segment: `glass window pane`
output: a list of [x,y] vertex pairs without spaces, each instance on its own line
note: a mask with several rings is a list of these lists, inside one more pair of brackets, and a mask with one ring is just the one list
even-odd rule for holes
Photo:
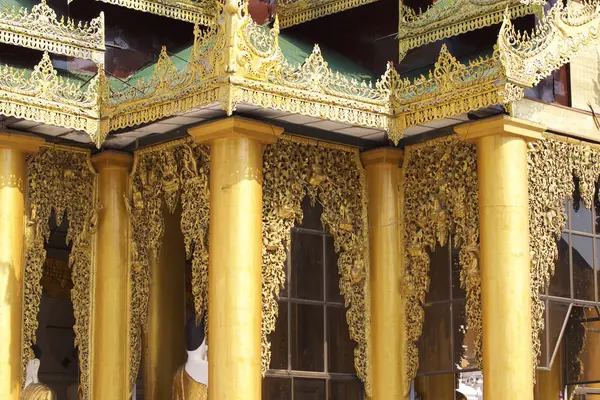
[[426,303],[437,301],[448,300],[450,299],[450,273],[451,275],[450,264],[449,247],[447,243],[446,246],[442,247],[438,244],[433,250],[429,252],[430,258],[430,267],[429,272],[430,282],[430,286],[425,299]]
[[302,223],[298,225],[303,228],[316,230],[323,231],[323,227],[321,221],[321,215],[323,211],[322,205],[316,200],[314,206],[311,206],[309,196],[305,196],[301,203],[301,207],[303,212],[303,216]]
[[328,235],[326,238],[326,273],[327,301],[342,304],[345,302],[340,292],[339,281],[338,257],[335,251],[333,237]]
[[466,293],[465,289],[461,287],[460,272],[462,268],[460,264],[460,257],[459,259],[460,252],[460,248],[452,247],[452,257],[451,261],[452,265],[452,298],[453,300],[466,298]]
[[573,273],[574,296],[576,299],[595,301],[594,284],[594,259],[593,240],[592,238],[571,234],[572,253]]
[[570,298],[570,279],[569,256],[569,238],[568,233],[563,233],[561,239],[558,243],[558,258],[555,262],[555,272],[551,279],[548,291],[549,295],[566,298]]
[[293,386],[294,390],[294,400],[326,400],[326,381],[319,379],[312,379],[294,378],[294,382]]
[[600,367],[598,361],[600,358],[600,320],[597,307],[585,307],[573,306],[565,332],[565,338],[567,374],[567,382],[571,384],[576,383],[585,383],[600,382]]
[[594,199],[595,215],[595,219],[596,217],[595,224],[595,230],[596,234],[600,234],[600,213],[599,184],[597,183],[596,182]]
[[338,373],[348,373],[355,374],[354,363],[354,352],[355,344],[350,338],[349,331],[346,319],[346,312],[345,308],[339,307],[328,307],[327,312],[327,320],[328,337],[327,344],[329,355],[328,361],[329,365],[329,372]]
[[329,384],[330,386],[329,396],[329,400],[362,400],[362,396],[363,390],[362,385],[359,380],[331,380]]
[[270,336],[272,355],[270,369],[288,369],[288,303],[284,301],[279,303],[279,315],[276,322],[275,331]]
[[291,308],[292,312],[291,319],[291,331],[292,369],[303,371],[324,371],[324,337],[323,306],[318,306],[299,304],[292,304]]
[[[546,325],[549,330],[548,334],[549,340],[547,352],[548,363],[550,362],[553,355],[559,345],[561,332],[569,313],[570,304],[566,303],[562,303],[553,301],[548,301],[548,320]],[[546,365],[547,368],[550,365]]]
[[292,255],[291,286],[291,296],[294,298],[316,300],[323,300],[323,236],[319,234],[314,234],[296,231],[292,231],[291,251]]
[[591,210],[586,208],[578,189],[579,185],[577,178],[575,184],[575,191],[571,205],[572,205],[571,214],[571,230],[581,232],[592,233],[592,214]]
[[263,381],[262,396],[262,400],[291,400],[291,378],[282,378],[266,377]]
[[452,362],[452,349],[450,332],[451,328],[450,319],[450,304],[447,303],[424,306],[425,313],[423,331],[418,344],[419,354],[419,373],[447,372],[453,370]]
[[454,366],[457,371],[477,368],[477,363],[475,357],[475,338],[476,334],[474,330],[468,328],[466,318],[465,301],[454,301],[452,305],[454,348]]
[[600,302],[600,239],[596,239],[595,241],[596,247],[596,259],[595,270],[596,272],[597,298]]

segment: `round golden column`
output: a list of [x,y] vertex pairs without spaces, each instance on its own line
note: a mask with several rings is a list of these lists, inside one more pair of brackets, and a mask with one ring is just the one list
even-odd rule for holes
[[16,400],[20,399],[22,366],[21,353],[23,276],[24,256],[25,198],[26,172],[25,153],[33,153],[38,151],[43,140],[30,137],[0,133],[0,399],[7,400]]
[[400,166],[403,159],[403,152],[392,148],[382,148],[362,153],[361,158],[366,170],[368,195],[371,313],[371,368],[372,400],[394,400],[406,398],[408,389],[403,387],[404,380],[403,365],[405,346],[404,330],[405,318],[401,279],[403,272],[402,256],[403,252],[403,209],[400,192],[402,177]]
[[502,115],[456,127],[455,131],[465,140],[476,143],[477,151],[480,230],[480,261],[482,284],[483,348],[484,400],[512,399],[533,400],[533,368],[529,236],[527,142],[540,139],[543,127]]
[[264,145],[275,142],[282,129],[265,124],[233,117],[193,128],[188,131],[197,142],[209,144],[211,149],[209,263],[209,303],[208,307],[209,345],[209,400],[259,400],[261,396],[261,316],[262,220],[262,173]]
[[150,263],[151,273],[151,294],[149,302],[148,331],[144,338],[145,388],[145,399],[150,400],[171,400],[173,377],[179,367],[186,361],[185,352],[185,261],[185,248],[183,235],[180,228],[181,208],[177,208],[172,214],[163,206],[164,226],[164,232],[158,260],[152,259]]
[[123,400],[129,397],[129,315],[130,303],[129,288],[130,284],[128,255],[128,241],[129,217],[125,205],[124,197],[128,192],[129,172],[134,160],[129,154],[113,152],[102,152],[92,157],[92,162],[98,173],[98,198],[101,208],[99,212],[94,269],[94,277],[92,327],[92,361],[90,365],[91,385],[91,397],[95,400]]
[[536,400],[558,400],[562,389],[562,349],[559,348],[550,371],[538,370],[537,375],[535,389],[536,396],[535,397]]

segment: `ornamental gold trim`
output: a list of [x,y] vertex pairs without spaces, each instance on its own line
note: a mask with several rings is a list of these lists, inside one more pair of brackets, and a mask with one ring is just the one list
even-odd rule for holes
[[322,223],[333,237],[335,250],[338,255],[338,269],[340,277],[340,290],[345,299],[347,310],[346,316],[351,339],[357,343],[354,353],[355,367],[358,376],[364,382],[367,395],[371,394],[370,375],[370,309],[368,233],[365,178],[358,150],[320,142],[287,136],[281,136],[279,141],[266,147],[263,162],[263,268],[262,293],[263,303],[262,342],[262,373],[266,373],[272,357],[268,337],[275,329],[278,312],[279,293],[285,284],[285,262],[290,241],[291,229],[296,221],[302,221],[301,202],[306,195],[313,204],[317,201],[323,205]]
[[279,0],[277,7],[277,12],[281,22],[281,26],[285,28],[322,17],[374,2],[379,0]]
[[95,0],[110,4],[124,7],[169,18],[171,18],[206,26],[210,26],[215,24],[217,16],[217,1],[211,0]]
[[0,42],[4,43],[78,58],[91,60],[98,64],[103,64],[105,48],[104,37],[105,30],[103,13],[98,17],[85,24],[77,23],[73,19],[63,17],[59,20],[54,10],[47,5],[46,0],[42,0],[39,4],[35,5],[30,12],[25,8],[0,11]]
[[516,31],[510,19],[511,15],[506,12],[498,40],[500,59],[504,68],[508,82],[521,89],[534,86],[557,69],[567,63],[589,45],[596,44],[599,38],[600,26],[600,0],[586,0],[580,3],[569,1],[566,6],[561,2],[557,2],[539,23],[533,33],[529,34]]
[[95,202],[96,194],[96,174],[91,164],[90,152],[61,146],[45,146],[27,162],[28,195],[30,211],[27,220],[25,238],[25,264],[24,273],[22,354],[23,384],[25,377],[24,372],[28,363],[33,357],[30,345],[35,342],[38,323],[37,319],[42,291],[41,282],[46,254],[44,247],[50,236],[49,222],[51,215],[55,214],[56,224],[60,225],[66,214],[69,224],[65,241],[73,245],[68,259],[73,287],[70,294],[73,305],[75,320],[75,345],[78,349],[79,359],[79,389],[83,400],[90,399],[91,333],[91,321],[93,274],[92,270],[93,242],[98,220],[98,206]]
[[542,15],[543,11],[539,1],[507,0],[442,0],[422,11],[416,12],[411,8],[400,3],[400,20],[398,33],[400,61],[404,58],[408,50],[441,40],[503,22],[503,13],[508,9],[514,18],[532,14]]

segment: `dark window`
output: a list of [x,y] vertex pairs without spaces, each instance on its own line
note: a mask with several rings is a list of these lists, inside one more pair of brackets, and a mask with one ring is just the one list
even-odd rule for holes
[[271,336],[272,362],[263,384],[263,400],[363,400],[363,385],[357,377],[354,368],[354,353],[355,343],[350,340],[343,297],[340,294],[338,268],[333,238],[325,231],[320,220],[322,208],[317,201],[313,206],[306,197],[302,204],[304,216],[302,224],[297,224],[292,230],[286,266],[287,285],[279,300],[279,315],[275,332]]

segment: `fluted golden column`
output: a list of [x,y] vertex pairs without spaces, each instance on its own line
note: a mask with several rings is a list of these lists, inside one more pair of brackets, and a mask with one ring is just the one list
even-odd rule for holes
[[543,127],[502,115],[459,126],[455,130],[465,140],[476,143],[477,151],[480,230],[480,261],[482,284],[483,348],[484,400],[512,399],[533,400],[533,380],[531,302],[529,236],[527,142],[540,139]]
[[150,400],[171,400],[173,376],[178,368],[186,361],[185,342],[185,248],[183,235],[180,228],[181,210],[179,206],[172,215],[164,206],[163,210],[164,222],[164,233],[158,260],[151,260],[151,294],[149,302],[149,310],[148,329],[144,339],[144,346],[146,350],[144,355],[145,367],[145,399]]
[[23,275],[24,257],[25,190],[27,176],[26,171],[25,154],[37,152],[43,140],[35,138],[0,133],[0,399],[7,400],[18,400],[20,396],[22,367],[21,352]]
[[209,303],[208,308],[209,322],[209,400],[259,400],[261,396],[261,291],[262,241],[262,173],[264,145],[274,142],[282,130],[267,124],[236,118],[228,118],[188,130],[198,143],[210,144],[210,223],[209,246]]
[[99,212],[94,269],[94,279],[92,325],[92,360],[90,367],[92,400],[123,400],[129,398],[129,342],[129,285],[128,244],[129,217],[125,205],[124,197],[128,192],[129,172],[134,159],[128,154],[113,152],[102,152],[92,157],[92,162],[98,173],[98,198],[101,208]]
[[405,323],[404,300],[401,290],[401,279],[403,271],[403,242],[401,194],[400,190],[402,178],[400,166],[403,159],[403,152],[392,148],[382,148],[363,153],[361,157],[366,170],[368,195],[371,313],[371,366],[372,400],[396,400],[405,398],[403,363],[405,347],[404,328]]

